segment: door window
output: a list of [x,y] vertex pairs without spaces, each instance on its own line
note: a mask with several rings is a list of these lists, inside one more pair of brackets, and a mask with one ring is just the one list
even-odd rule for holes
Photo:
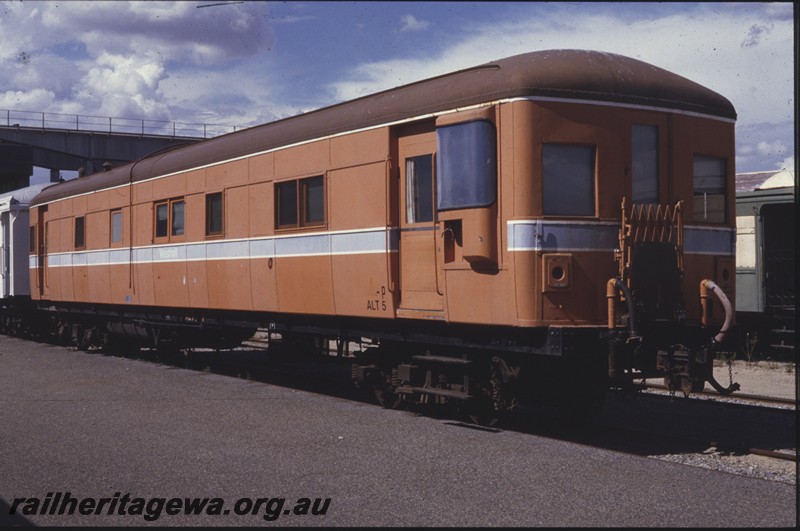
[[410,223],[433,222],[433,156],[429,154],[406,159],[406,222]]

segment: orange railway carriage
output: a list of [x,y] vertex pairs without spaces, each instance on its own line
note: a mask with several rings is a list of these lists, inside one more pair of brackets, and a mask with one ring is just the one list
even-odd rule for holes
[[734,108],[725,98],[695,83],[649,64],[613,54],[561,49],[519,55],[150,156],[123,166],[47,188],[32,202],[30,272],[33,298],[59,323],[61,332],[84,345],[124,338],[178,346],[235,343],[265,325],[289,337],[372,338],[376,346],[354,364],[354,378],[376,386],[383,400],[429,398],[488,403],[493,412],[513,406],[519,389],[546,389],[560,375],[594,397],[606,384],[625,385],[645,373],[664,374],[673,387],[696,388],[711,378],[709,353],[730,324],[734,291]]

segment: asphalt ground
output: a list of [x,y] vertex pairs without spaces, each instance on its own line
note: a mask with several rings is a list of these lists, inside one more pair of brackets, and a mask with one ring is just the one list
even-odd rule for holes
[[[788,527],[797,524],[796,485],[724,473],[512,430],[479,430],[448,420],[383,409],[363,402],[261,382],[130,359],[81,352],[0,336],[0,525],[101,526],[175,525],[232,526],[463,526]],[[47,514],[58,493],[76,499],[74,514]],[[211,498],[202,514],[183,514],[186,498]],[[330,499],[324,514],[311,514],[304,499],[314,502]]]

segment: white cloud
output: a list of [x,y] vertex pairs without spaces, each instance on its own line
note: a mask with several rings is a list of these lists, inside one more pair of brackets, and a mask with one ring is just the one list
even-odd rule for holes
[[413,15],[405,15],[401,17],[401,23],[402,25],[399,31],[401,32],[410,31],[416,31],[423,30],[429,27],[430,23],[426,21],[416,19]]
[[760,42],[762,37],[768,34],[772,30],[774,26],[772,24],[768,25],[760,25],[756,24],[751,26],[748,32],[747,38],[742,42],[741,47],[753,46],[757,46]]
[[8,91],[4,93],[0,93],[0,109],[43,109],[47,108],[53,103],[55,96],[53,92],[40,88],[28,91]]
[[[199,2],[161,2],[86,1],[82,2],[0,2],[0,93],[13,109],[84,114],[132,115],[136,117],[158,119],[172,117],[167,96],[160,88],[171,72],[194,65],[217,74],[236,67],[272,44],[272,33],[266,22],[267,3],[251,2],[198,9]],[[242,89],[228,78],[227,84],[216,87],[223,94],[236,93]],[[208,99],[214,96],[194,93],[195,99]]]
[[[340,101],[497,59],[536,50],[566,48],[590,49],[626,55],[653,64],[704,85],[728,98],[737,110],[739,126],[756,123],[794,123],[793,62],[793,23],[785,8],[761,4],[695,4],[690,11],[646,18],[638,18],[608,10],[601,14],[569,4],[550,10],[532,9],[530,15],[520,14],[508,22],[476,23],[462,31],[463,38],[432,55],[422,58],[399,58],[359,65],[348,72],[345,77],[331,85]],[[788,153],[794,152],[793,138],[785,139]],[[766,138],[748,138],[746,143],[758,143]]]
[[[491,20],[475,19],[469,25],[435,32],[438,38],[408,47],[406,56],[389,47],[361,57],[390,57],[351,66],[344,50],[323,50],[343,75],[332,84],[310,72],[306,78],[291,77],[302,68],[302,50],[288,52],[295,62],[280,75],[275,72],[274,54],[265,52],[275,43],[270,24],[309,21],[317,14],[313,3],[304,5],[299,17],[270,18],[266,1],[197,8],[210,2],[0,2],[0,108],[96,115],[130,115],[142,118],[194,121],[199,116],[224,123],[255,124],[519,53],[554,48],[595,49],[634,57],[674,72],[711,88],[731,100],[739,115],[737,130],[737,163],[753,170],[772,167],[779,159],[794,157],[793,5],[789,3],[625,4],[563,3],[498,3]],[[399,29],[390,37],[409,43],[413,32],[443,26],[430,10],[421,15],[392,16],[387,23]],[[279,99],[289,82],[298,88],[287,97],[303,103],[293,105]],[[366,47],[372,45],[366,30],[362,33]],[[310,36],[308,53],[318,53]],[[392,40],[380,34],[382,47]]]
[[[158,22],[172,20],[181,20],[188,16],[192,16],[192,14],[197,8],[196,2],[169,2],[136,1],[127,3],[127,8],[130,13],[145,20],[152,22]],[[90,4],[89,9],[93,9]]]
[[[646,61],[708,86],[731,99],[741,113],[752,113],[753,104],[758,102],[760,120],[787,119],[786,110],[793,107],[791,68],[786,68],[787,63],[771,59],[777,56],[792,61],[793,31],[791,21],[755,23],[756,27],[770,25],[773,29],[760,33],[757,45],[744,49],[739,45],[750,36],[754,17],[731,12],[700,12],[627,22],[613,15],[598,15],[564,8],[545,15],[541,13],[502,24],[476,25],[463,33],[466,37],[434,56],[421,59],[396,59],[362,65],[353,71],[353,80],[344,79],[337,84],[341,96],[353,93],[351,85],[360,85],[358,93],[368,93],[420,79],[420,72],[444,73],[450,70],[534,50],[562,48],[583,48],[622,54]],[[744,83],[745,76],[749,79],[754,77],[769,85],[769,93],[778,93],[784,100],[768,107],[769,116],[764,116],[765,88]]]
[[157,54],[152,53],[141,56],[127,56],[104,53],[88,69],[84,77],[76,89],[78,99],[99,102],[98,113],[109,116],[120,116],[158,118],[168,118],[170,109],[160,100],[159,83],[164,75],[164,66]]
[[[184,70],[172,74],[159,83],[159,89],[165,103],[174,115],[188,117],[183,120],[207,123],[218,123],[229,125],[247,126],[274,120],[290,114],[289,110],[272,103],[274,96],[273,91],[278,85],[261,83],[255,79],[240,75],[237,68],[223,72],[212,72]],[[237,79],[236,90],[231,90],[231,79]]]
[[795,170],[796,166],[795,165],[795,156],[790,156],[784,158],[777,164],[775,169],[784,170]]
[[70,32],[79,36],[79,40],[86,44],[88,50],[102,50],[120,54],[131,53],[156,52],[173,61],[190,61],[199,65],[212,65],[228,62],[231,58],[251,55],[272,42],[272,34],[266,23],[266,4],[261,2],[249,2],[198,9],[198,2],[69,2],[56,9],[49,9],[43,21],[55,31],[68,27]]
[[47,90],[55,94],[57,98],[62,99],[69,98],[71,94],[71,89],[75,82],[83,75],[76,67],[75,61],[46,52],[36,51],[29,54],[27,61],[17,61],[11,64],[0,62],[0,90],[6,88],[25,91],[30,90],[42,89]]
[[786,145],[779,140],[774,140],[770,142],[766,141],[762,141],[758,143],[756,147],[758,152],[763,155],[783,155],[786,151]]
[[774,18],[782,20],[792,20],[794,15],[794,4],[791,2],[772,2],[764,5],[764,10],[767,15]]

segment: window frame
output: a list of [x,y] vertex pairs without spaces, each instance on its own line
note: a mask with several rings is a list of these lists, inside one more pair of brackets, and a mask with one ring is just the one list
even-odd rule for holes
[[[275,219],[275,230],[284,230],[295,229],[299,227],[299,217],[297,191],[297,179],[274,183],[274,193],[275,199],[274,203]],[[283,194],[282,190],[287,188],[291,185],[294,190],[294,204],[295,208],[294,215],[294,219],[292,223],[281,223],[281,215],[283,210],[281,206]]]
[[[568,142],[543,142],[541,145],[541,187],[542,209],[542,216],[584,218],[596,218],[598,215],[598,188],[597,184],[598,174],[598,144],[594,143]],[[546,186],[545,163],[545,148],[549,146],[560,147],[585,148],[591,150],[593,167],[589,181],[591,185],[591,213],[578,213],[548,212],[548,205],[553,204],[553,199],[548,200],[546,196],[547,191]]]
[[[225,231],[225,195],[223,191],[208,193],[205,196],[205,234],[206,238],[217,238],[224,237]],[[219,230],[212,230],[212,215],[211,201],[219,198]]]
[[[154,241],[163,240],[167,240],[169,237],[169,200],[165,201],[161,201],[154,203],[153,210],[154,220],[153,233]],[[166,216],[164,220],[164,234],[159,236],[159,218],[158,220],[159,208],[161,206],[165,207],[166,212]]]
[[[723,225],[727,224],[731,214],[728,207],[729,196],[731,192],[728,182],[729,161],[728,157],[711,155],[700,153],[692,153],[692,218],[694,222],[712,225]],[[721,203],[722,209],[721,219],[716,220],[709,219],[707,206],[708,192],[703,193],[704,198],[703,202],[704,208],[702,212],[698,211],[696,202],[698,195],[696,166],[698,159],[713,160],[722,163],[722,173],[717,176],[721,178],[721,194],[714,195],[721,195],[722,199]]]
[[[85,216],[75,216],[73,226],[73,237],[74,249],[77,250],[86,249],[86,229]],[[80,242],[79,239],[79,233],[80,235]]]
[[[433,174],[435,201],[433,206],[436,212],[489,207],[497,202],[499,167],[497,127],[493,121],[485,118],[441,125],[436,128],[436,153]],[[481,155],[492,163],[485,168],[489,168],[490,174],[479,175],[476,169],[468,176],[470,188],[466,188],[473,197],[469,201],[457,202],[453,196],[453,192],[460,191],[464,192],[465,188],[457,190],[456,181],[466,182],[466,178],[461,174],[455,179],[450,170],[458,171],[456,160],[466,160],[468,168],[478,168]],[[458,139],[464,144],[472,140],[476,141],[467,145],[452,146],[457,153],[446,153],[452,147],[445,137],[449,131],[468,132]],[[487,133],[480,135],[475,133]]]
[[[428,224],[432,223],[437,219],[436,178],[436,162],[434,154],[422,154],[405,158],[404,162],[405,166],[405,181],[406,195],[405,222],[410,225],[423,223]],[[430,189],[422,191],[430,191],[427,200],[423,205],[420,182],[416,170],[417,166],[416,161],[420,159],[426,159],[430,159]],[[409,163],[413,163],[414,173],[409,172]],[[426,206],[429,210],[422,211],[421,206]],[[422,217],[420,214],[426,214]]]
[[[293,230],[312,228],[323,228],[327,226],[327,217],[328,213],[327,202],[327,183],[326,174],[322,173],[300,178],[291,179],[273,183],[274,199],[274,222],[276,231]],[[322,200],[322,219],[318,221],[307,219],[310,209],[308,203],[308,186],[310,182],[317,179],[321,180]],[[293,188],[295,197],[294,210],[294,218],[291,223],[281,223],[282,206],[281,208],[283,189]]]
[[[185,237],[186,227],[186,204],[182,197],[181,199],[170,200],[170,215],[169,230],[170,240],[177,238],[181,239]],[[176,232],[176,228],[175,224],[176,220],[176,208],[179,204],[181,207],[181,220],[180,233]]]
[[[124,242],[124,216],[121,208],[110,210],[109,217],[110,222],[109,233],[109,241],[111,246],[122,246]],[[119,239],[115,240],[114,237],[114,221],[117,214],[119,217]]]
[[[325,182],[324,175],[316,175],[298,180],[298,199],[302,207],[301,211],[298,216],[302,227],[307,227],[324,226],[326,221],[325,186]],[[310,181],[320,181],[322,194],[321,201],[322,215],[320,220],[309,220],[309,214],[310,210],[308,189]]]
[[[179,242],[185,240],[186,230],[186,204],[184,196],[169,199],[157,201],[153,203],[153,243]],[[175,204],[183,204],[183,219],[182,232],[177,235],[174,231]],[[160,206],[166,206],[167,213],[166,224],[166,235],[158,236],[158,210]]]
[[[661,138],[661,128],[658,124],[640,123],[635,123],[631,125],[631,169],[630,173],[631,195],[631,201],[635,204],[659,204],[661,196],[661,161],[662,159],[660,150]],[[655,146],[647,146],[647,148],[655,147],[654,168],[645,168],[645,170],[655,170],[655,183],[651,182],[647,182],[641,177],[646,177],[651,178],[651,175],[639,175],[639,183],[644,185],[651,184],[655,184],[655,196],[654,201],[647,197],[645,201],[638,200],[636,196],[637,169],[652,161],[642,156],[646,154],[645,151],[637,151],[636,146],[643,147],[642,138],[636,134],[637,129],[642,130],[646,129],[655,132]],[[637,153],[641,156],[637,160]]]

